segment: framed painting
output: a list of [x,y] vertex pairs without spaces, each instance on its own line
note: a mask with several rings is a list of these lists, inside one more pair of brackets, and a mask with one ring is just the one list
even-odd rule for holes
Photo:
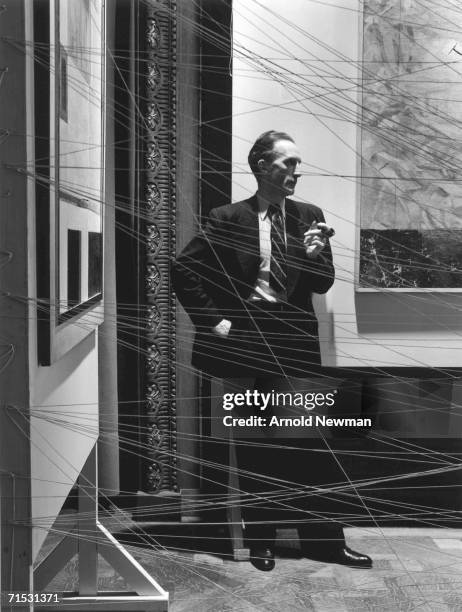
[[462,25],[461,13],[451,12],[454,29],[447,28],[446,16],[430,11],[422,11],[420,4],[401,0],[367,0],[364,4],[362,28],[363,39],[362,48],[361,128],[360,243],[359,290],[421,290],[460,291],[462,287],[462,188],[459,178],[459,157],[462,150],[462,136],[460,100],[462,85],[457,77],[461,58],[460,43],[455,38],[455,29]]
[[39,317],[40,322],[38,344],[39,361],[43,366],[52,363],[80,341],[101,322],[101,312],[103,256],[104,146],[105,59],[104,54],[105,25],[103,0],[52,0],[46,3],[36,2],[34,17],[36,23],[49,26],[39,30],[43,39],[36,41],[35,60],[35,92],[37,239],[37,277]]

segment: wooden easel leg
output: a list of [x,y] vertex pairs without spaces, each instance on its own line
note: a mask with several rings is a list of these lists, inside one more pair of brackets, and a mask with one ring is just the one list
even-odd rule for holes
[[97,471],[96,444],[89,455],[78,480],[78,548],[79,560],[86,560],[79,563],[79,596],[96,596],[98,589],[98,546],[97,542],[98,534],[96,523],[97,519]]

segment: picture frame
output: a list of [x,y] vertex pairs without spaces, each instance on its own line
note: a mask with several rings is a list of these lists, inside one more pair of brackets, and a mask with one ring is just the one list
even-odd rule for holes
[[69,4],[63,0],[52,0],[48,3],[35,3],[34,21],[49,26],[40,28],[48,54],[37,48],[35,55],[37,73],[35,78],[36,184],[38,319],[38,360],[41,365],[49,365],[61,357],[82,340],[102,322],[102,252],[104,208],[104,146],[105,136],[104,113],[105,95],[104,88],[105,60],[103,51],[105,38],[104,0],[77,0]]

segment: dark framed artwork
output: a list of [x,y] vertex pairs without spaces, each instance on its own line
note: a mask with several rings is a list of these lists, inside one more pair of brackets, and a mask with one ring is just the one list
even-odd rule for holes
[[104,188],[104,87],[105,61],[104,57],[105,9],[103,0],[50,0],[46,2],[35,1],[34,19],[41,32],[49,51],[47,56],[37,44],[35,86],[35,121],[37,140],[36,150],[37,250],[37,283],[40,313],[38,339],[39,362],[43,365],[52,363],[85,337],[101,320],[100,304],[102,296],[102,240]]

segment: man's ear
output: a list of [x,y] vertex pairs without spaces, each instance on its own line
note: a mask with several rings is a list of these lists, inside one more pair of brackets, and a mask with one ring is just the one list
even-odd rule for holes
[[257,164],[259,169],[260,173],[266,173],[268,170],[268,162],[262,158],[263,159],[258,160]]

